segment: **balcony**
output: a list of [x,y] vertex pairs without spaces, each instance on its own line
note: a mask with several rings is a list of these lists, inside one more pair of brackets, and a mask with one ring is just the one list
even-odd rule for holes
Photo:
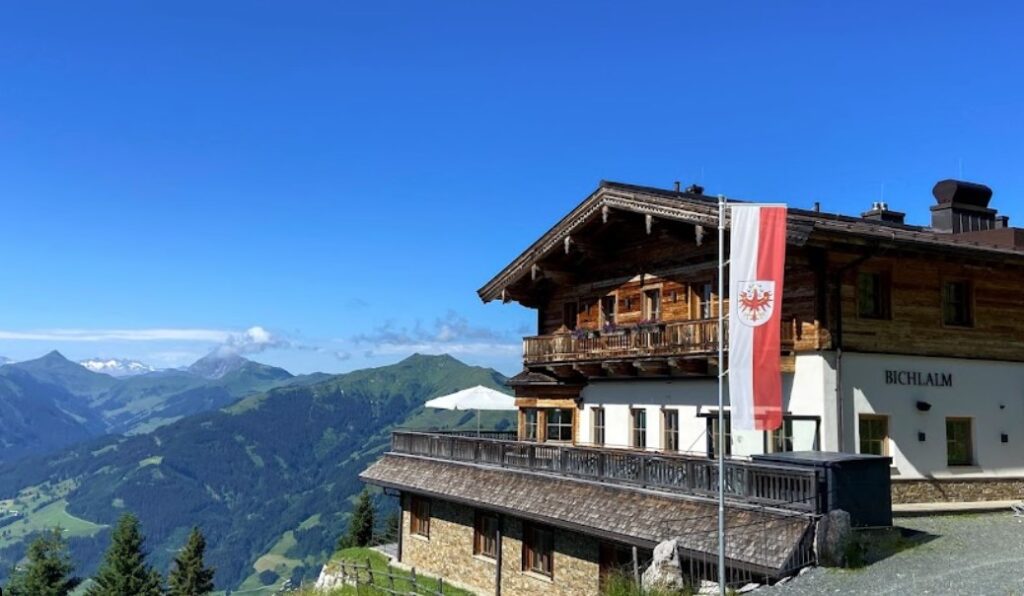
[[[549,475],[705,498],[716,498],[718,493],[718,461],[694,455],[658,453],[624,449],[607,449],[506,440],[507,434],[472,436],[458,434],[397,431],[392,433],[391,452],[437,460],[466,463],[521,472]],[[725,463],[725,492],[727,501],[806,513],[820,513],[823,505],[818,473],[814,469],[778,464],[767,464],[729,458]]]
[[[642,372],[651,370],[655,375],[688,376],[704,376],[708,374],[708,364],[718,352],[718,319],[700,319],[694,320],[621,327],[611,332],[581,330],[565,333],[524,338],[524,363],[529,367],[560,365],[575,365],[575,372],[590,376],[606,376],[610,370],[614,375],[614,368],[600,365],[617,361],[627,366],[633,365]],[[782,325],[782,350],[786,352],[794,350],[795,324]],[[588,364],[596,364],[598,368],[582,366]]]

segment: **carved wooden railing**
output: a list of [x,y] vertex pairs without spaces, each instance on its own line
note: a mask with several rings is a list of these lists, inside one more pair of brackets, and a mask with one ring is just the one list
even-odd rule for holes
[[[624,327],[612,332],[584,331],[524,338],[524,359],[527,364],[538,364],[556,362],[568,362],[614,358],[697,355],[716,353],[718,348],[718,319],[701,319],[700,320],[673,322],[633,327]],[[791,322],[782,325],[781,335],[782,349],[792,349],[795,333],[795,325]]]
[[[604,449],[430,433],[397,431],[392,433],[392,452],[445,460],[465,462],[579,478],[600,482],[627,485],[705,497],[716,497],[718,493],[718,462],[710,458],[622,449]],[[820,479],[813,469],[729,459],[725,463],[725,497],[732,501],[813,513],[821,513]]]

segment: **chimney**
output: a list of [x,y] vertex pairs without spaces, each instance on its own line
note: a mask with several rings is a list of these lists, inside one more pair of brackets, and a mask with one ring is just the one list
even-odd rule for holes
[[899,224],[904,224],[905,213],[894,211],[889,209],[887,203],[883,202],[874,202],[870,210],[861,214],[862,218],[868,220]]
[[982,231],[1008,227],[1008,217],[997,217],[997,211],[988,206],[993,193],[991,189],[985,185],[963,181],[948,179],[936,183],[933,189],[933,194],[938,204],[930,208],[932,213],[932,228],[938,231],[958,234]]

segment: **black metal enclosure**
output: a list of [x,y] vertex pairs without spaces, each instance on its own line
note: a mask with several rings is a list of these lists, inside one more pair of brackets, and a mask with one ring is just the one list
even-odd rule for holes
[[852,527],[875,527],[892,525],[891,481],[890,477],[891,457],[833,452],[811,451],[798,451],[750,456],[754,462],[774,463],[813,468],[817,469],[824,484],[821,490],[821,512],[841,509],[850,513]]

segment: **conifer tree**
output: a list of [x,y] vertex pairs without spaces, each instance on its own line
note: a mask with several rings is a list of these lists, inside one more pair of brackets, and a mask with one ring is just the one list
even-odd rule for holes
[[200,530],[194,526],[189,536],[186,545],[174,560],[174,567],[171,572],[168,580],[169,586],[168,596],[203,596],[211,593],[214,589],[213,579],[215,570],[205,565],[204,556],[206,545],[205,538]]
[[71,575],[74,569],[61,529],[57,527],[44,533],[32,542],[28,549],[26,565],[15,572],[8,583],[7,592],[10,596],[67,596],[80,582]]
[[367,546],[372,542],[374,525],[374,508],[368,491],[364,489],[350,518],[346,536],[339,543],[340,548],[363,547]]
[[146,554],[143,548],[144,538],[141,532],[138,519],[132,513],[125,513],[119,520],[112,534],[111,544],[94,579],[94,584],[86,591],[87,596],[162,596],[162,576],[145,563]]

